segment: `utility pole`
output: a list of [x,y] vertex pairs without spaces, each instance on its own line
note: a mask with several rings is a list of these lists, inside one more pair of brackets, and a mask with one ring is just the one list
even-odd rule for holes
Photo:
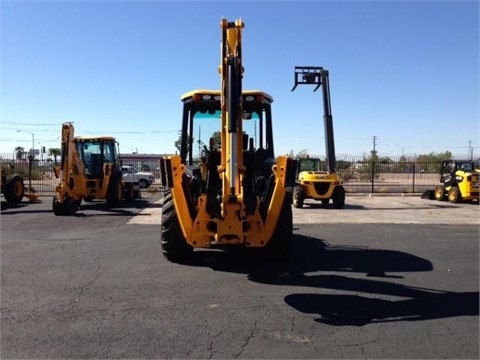
[[372,195],[374,192],[374,188],[375,170],[376,150],[376,141],[377,137],[375,136],[373,136],[373,147],[371,159],[371,191]]
[[473,161],[473,151],[472,140],[467,141],[469,142],[469,146],[470,160]]

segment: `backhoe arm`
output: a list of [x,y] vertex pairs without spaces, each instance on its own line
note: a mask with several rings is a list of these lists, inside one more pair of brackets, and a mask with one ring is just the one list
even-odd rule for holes
[[59,178],[59,182],[56,188],[56,191],[59,197],[59,202],[64,202],[66,195],[72,198],[76,197],[73,189],[79,181],[77,179],[84,176],[84,167],[83,163],[79,157],[74,140],[74,127],[72,123],[67,122],[62,125],[61,152],[60,166],[57,166],[55,170],[56,177]]
[[222,192],[224,195],[223,204],[237,202],[237,196],[241,191],[241,184],[238,172],[243,170],[242,143],[242,75],[243,71],[242,64],[241,49],[242,41],[241,37],[244,24],[239,18],[234,22],[229,22],[223,18],[221,23],[222,31],[222,46],[220,71],[221,81],[221,117],[222,115],[221,127],[222,147],[224,147],[224,151],[222,151],[220,170],[223,177],[223,187]]

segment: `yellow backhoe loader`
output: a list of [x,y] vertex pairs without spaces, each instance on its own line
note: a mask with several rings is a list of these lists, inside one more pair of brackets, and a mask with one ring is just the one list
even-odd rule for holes
[[[166,188],[161,221],[163,254],[168,260],[181,262],[191,256],[195,248],[248,249],[255,252],[253,248],[273,259],[288,259],[293,233],[292,221],[291,192],[295,179],[296,160],[286,157],[274,157],[274,153],[271,105],[274,99],[268,94],[259,90],[243,90],[242,35],[244,24],[239,18],[233,22],[222,19],[220,25],[222,34],[220,74],[221,90],[208,90],[198,89],[185,93],[181,98],[183,105],[180,154],[162,158],[160,162],[161,179]],[[220,134],[218,143],[213,135],[207,145],[200,146],[197,162],[193,156],[195,137],[201,145],[200,130],[209,128],[214,123],[214,133]]]
[[104,200],[111,205],[118,205],[122,199],[129,201],[139,196],[140,192],[138,183],[125,183],[122,178],[122,173],[118,155],[118,144],[115,138],[108,136],[96,137],[80,136],[74,137],[74,125],[70,122],[62,124],[61,155],[60,165],[54,166],[55,175],[59,180],[53,200],[53,213],[58,216],[65,215],[74,215],[82,201],[90,202],[94,200]]

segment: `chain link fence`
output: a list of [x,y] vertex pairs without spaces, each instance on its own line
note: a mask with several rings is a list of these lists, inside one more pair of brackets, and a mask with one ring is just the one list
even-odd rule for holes
[[[443,159],[438,159],[432,156],[403,156],[383,158],[359,156],[338,156],[337,161],[337,173],[345,188],[348,193],[358,193],[413,194],[422,193],[428,190],[433,190],[440,182],[440,172]],[[29,191],[44,195],[53,195],[55,187],[58,182],[53,172],[54,161],[44,161],[34,160],[30,163],[27,159],[18,160],[12,158],[12,154],[0,154],[1,169],[9,176],[13,174],[21,175],[25,180],[25,185],[29,187]],[[147,196],[161,191],[162,187],[158,170],[150,167],[150,171],[155,175],[156,180],[147,188],[141,189],[142,195]],[[141,161],[137,163],[130,161],[128,165],[133,165],[140,171],[145,170]],[[324,170],[326,166],[325,157],[319,156],[320,160],[320,170]],[[456,159],[472,159],[472,154],[468,156],[455,156]],[[473,157],[476,161],[476,167],[480,169],[480,157]]]

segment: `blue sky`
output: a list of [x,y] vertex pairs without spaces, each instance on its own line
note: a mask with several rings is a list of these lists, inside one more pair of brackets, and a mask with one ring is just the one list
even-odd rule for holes
[[243,39],[244,88],[264,90],[273,96],[275,146],[277,154],[306,150],[312,154],[325,155],[321,91],[313,92],[313,87],[301,86],[292,92],[294,67],[298,65],[322,66],[329,70],[336,151],[337,155],[369,155],[376,136],[376,148],[380,155],[408,155],[450,151],[456,154],[480,153],[479,120],[479,1],[107,1],[16,1],[2,0],[1,4],[0,153],[11,153],[16,146],[31,148],[33,132],[35,147],[59,147],[61,123],[68,121],[74,122],[77,135],[113,135],[119,140],[121,152],[173,153],[181,121],[181,94],[196,88],[219,88],[220,80],[217,70],[220,58],[220,20],[241,18],[245,24]]

